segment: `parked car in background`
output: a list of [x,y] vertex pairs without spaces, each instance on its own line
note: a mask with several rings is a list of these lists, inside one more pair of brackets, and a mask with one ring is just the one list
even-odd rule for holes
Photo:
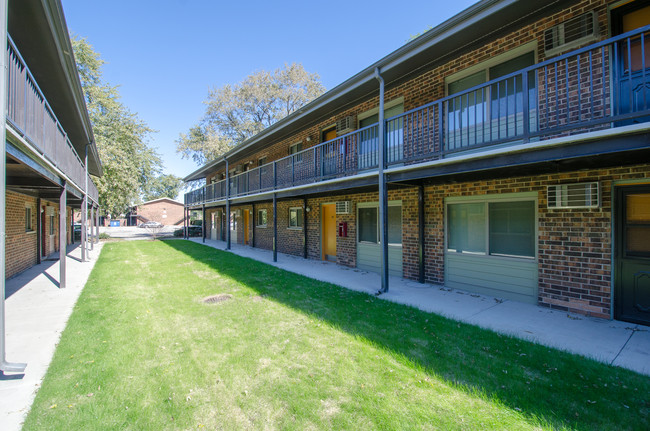
[[142,223],[137,227],[144,228],[157,228],[162,227],[164,226],[160,223],[155,221],[149,221],[147,222]]

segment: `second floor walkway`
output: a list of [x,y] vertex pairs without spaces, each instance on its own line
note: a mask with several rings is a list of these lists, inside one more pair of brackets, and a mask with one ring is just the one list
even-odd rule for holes
[[[548,140],[619,128],[650,121],[650,25],[525,68],[431,102],[384,120],[383,145],[385,168],[422,165],[436,160],[449,159],[486,150],[534,143],[536,147]],[[185,195],[186,205],[196,205],[310,184],[338,178],[351,177],[378,170],[380,142],[379,124],[375,123],[323,143],[190,192]]]

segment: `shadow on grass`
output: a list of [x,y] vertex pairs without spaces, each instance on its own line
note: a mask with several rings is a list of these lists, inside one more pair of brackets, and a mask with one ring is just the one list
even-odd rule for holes
[[164,241],[168,246],[247,286],[262,295],[326,322],[348,333],[365,338],[380,347],[421,367],[432,376],[438,377],[472,395],[481,394],[488,400],[498,402],[529,417],[533,421],[554,427],[586,430],[601,429],[650,429],[650,379],[630,371],[602,364],[589,359],[499,334],[407,306],[386,301],[361,293],[285,271],[263,263],[188,241]]

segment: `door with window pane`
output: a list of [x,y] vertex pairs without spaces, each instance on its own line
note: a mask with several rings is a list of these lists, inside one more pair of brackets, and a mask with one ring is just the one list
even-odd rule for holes
[[615,216],[617,220],[615,235],[615,318],[646,325],[650,325],[650,186],[638,186],[636,187],[621,187],[616,190],[616,212]]
[[[614,70],[618,84],[617,106],[619,114],[643,111],[650,108],[650,84],[648,78],[650,72],[650,34],[645,33],[629,40],[625,39],[617,46],[618,56]],[[641,2],[630,2],[612,10],[612,25],[614,34],[621,34],[650,24],[650,6]],[[627,123],[648,121],[647,118],[626,121]]]

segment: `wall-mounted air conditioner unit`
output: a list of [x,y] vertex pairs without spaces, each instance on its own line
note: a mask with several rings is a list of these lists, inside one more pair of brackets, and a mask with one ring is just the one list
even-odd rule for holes
[[551,56],[586,43],[597,40],[598,36],[598,22],[594,11],[591,11],[565,21],[549,29],[545,30],[544,35],[545,56]]
[[355,129],[355,116],[347,116],[340,119],[336,122],[336,131],[338,136],[351,132]]
[[336,214],[349,214],[350,212],[350,201],[340,201],[336,202]]
[[586,208],[598,208],[600,204],[599,182],[586,182],[580,183],[564,184],[548,186],[547,201],[548,199],[548,208],[553,209]]

